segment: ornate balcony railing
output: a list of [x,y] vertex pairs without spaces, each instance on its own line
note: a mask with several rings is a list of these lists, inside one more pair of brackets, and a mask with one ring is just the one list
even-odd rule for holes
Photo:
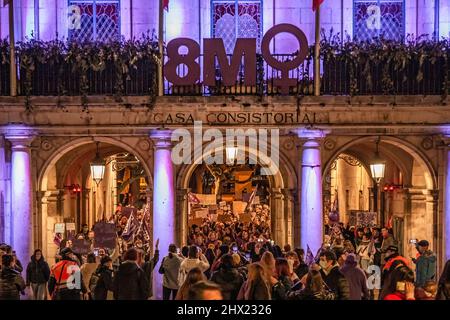
[[[429,48],[420,54],[408,54],[404,57],[398,52],[391,48],[388,54],[378,59],[372,59],[367,50],[354,59],[351,52],[340,51],[332,54],[323,49],[321,56],[321,94],[326,95],[447,95],[450,89],[450,50],[448,45],[437,48]],[[139,51],[129,55],[125,54],[120,63],[110,58],[84,66],[78,61],[78,57],[64,55],[56,60],[34,59],[33,69],[29,65],[30,52],[26,57],[18,52],[17,57],[17,66],[13,69],[18,71],[18,94],[23,96],[94,95],[154,95],[158,93],[157,73],[158,63],[150,54],[139,55]],[[241,66],[234,86],[223,86],[219,67],[216,69],[216,86],[205,86],[200,79],[194,86],[176,86],[165,80],[163,86],[164,95],[177,96],[264,95],[280,95],[280,90],[274,84],[274,80],[280,76],[280,71],[272,68],[259,56],[257,62],[257,85],[249,86],[244,84],[244,70]],[[313,95],[313,62],[311,49],[308,57],[300,66],[290,71],[288,76],[296,80],[296,86],[290,88],[289,95]],[[2,59],[0,63],[0,95],[5,96],[10,95],[10,81],[9,48],[3,43],[0,49]],[[178,76],[185,76],[188,71],[186,65],[180,65],[177,70]],[[292,59],[293,55],[279,55],[274,55],[280,62]],[[133,51],[148,47],[135,45]],[[202,56],[197,61],[202,69]],[[82,48],[77,50],[80,56],[84,54]],[[96,56],[87,58],[88,54],[82,59],[95,59]],[[111,48],[108,54],[112,56],[114,52]]]

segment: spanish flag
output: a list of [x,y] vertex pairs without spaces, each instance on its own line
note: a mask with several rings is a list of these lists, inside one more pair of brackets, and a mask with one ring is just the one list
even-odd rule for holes
[[323,2],[325,0],[313,0],[312,10],[315,11],[318,9]]

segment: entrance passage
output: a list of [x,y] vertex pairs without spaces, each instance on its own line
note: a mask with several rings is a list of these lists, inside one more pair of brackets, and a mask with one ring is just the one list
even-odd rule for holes
[[247,163],[238,165],[214,164],[210,165],[204,164],[197,166],[192,175],[189,183],[190,191],[188,195],[188,225],[189,229],[187,243],[197,245],[204,249],[217,248],[223,244],[236,246],[236,250],[244,252],[249,251],[248,243],[254,243],[272,239],[271,228],[272,216],[270,198],[270,183],[267,177],[260,174],[260,166],[251,164]]

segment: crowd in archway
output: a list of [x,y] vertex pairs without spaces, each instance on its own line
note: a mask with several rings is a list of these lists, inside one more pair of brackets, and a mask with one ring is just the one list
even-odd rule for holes
[[[416,243],[417,257],[412,260],[401,256],[390,231],[382,228],[380,235],[377,228],[342,228],[342,238],[327,238],[321,249],[315,255],[309,250],[293,249],[288,244],[282,248],[265,236],[264,230],[258,230],[242,243],[247,227],[239,223],[234,226],[193,226],[190,234],[194,237],[190,245],[180,248],[173,244],[169,246],[167,255],[161,259],[157,241],[151,253],[138,241],[127,247],[124,253],[120,254],[118,248],[111,250],[103,249],[83,255],[74,254],[71,242],[67,241],[59,253],[55,264],[49,267],[40,250],[36,250],[27,265],[20,262],[10,246],[4,244],[0,246],[0,252],[2,264],[0,274],[0,299],[19,299],[28,287],[31,296],[35,299],[75,300],[84,299],[105,300],[109,299],[126,300],[143,300],[152,298],[154,289],[162,289],[164,299],[290,300],[359,300],[364,299],[411,300],[450,299],[450,262],[446,263],[443,273],[437,281],[435,256],[425,239]],[[152,281],[155,271],[163,275],[162,288],[152,288]],[[199,244],[195,235],[205,231],[210,228],[207,240]],[[380,283],[377,285],[377,275],[373,266],[380,267]],[[77,283],[71,275],[79,271],[81,283]],[[415,263],[415,272],[411,269]]]

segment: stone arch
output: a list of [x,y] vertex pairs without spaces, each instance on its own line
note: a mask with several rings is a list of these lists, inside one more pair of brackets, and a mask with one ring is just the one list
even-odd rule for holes
[[[43,251],[47,255],[47,259],[51,261],[54,257],[54,252],[48,247],[48,243],[51,243],[53,239],[50,239],[51,234],[48,228],[48,222],[49,218],[48,205],[51,201],[55,202],[57,198],[61,196],[58,192],[54,192],[48,189],[48,176],[57,163],[61,158],[77,148],[81,146],[91,144],[97,142],[103,143],[115,146],[133,154],[140,160],[147,176],[149,181],[149,187],[153,186],[153,177],[149,161],[150,156],[144,154],[144,152],[133,144],[126,141],[104,136],[100,136],[92,137],[88,137],[78,138],[59,144],[57,148],[51,154],[47,156],[37,173],[37,182],[36,184],[39,196],[37,203],[37,217],[34,221],[34,231],[35,229],[34,241]],[[151,150],[151,142],[148,143],[149,150]]]
[[[427,189],[432,190],[437,189],[437,177],[436,172],[429,158],[424,153],[411,143],[409,141],[398,138],[391,136],[380,136],[380,143],[384,142],[390,144],[399,148],[403,150],[411,156],[415,160],[424,168],[428,170],[429,177],[427,179]],[[373,140],[379,137],[375,135],[373,136],[366,136],[357,138],[350,141],[339,147],[327,160],[323,168],[323,175],[329,167],[337,156],[342,153],[346,153],[346,150],[355,145],[372,140]],[[401,169],[401,163],[399,163],[399,168]]]
[[[400,172],[404,175],[403,188],[397,195],[396,200],[394,193],[385,195],[389,201],[397,201],[397,207],[393,204],[392,210],[387,212],[392,214],[394,231],[397,228],[399,240],[401,241],[400,249],[404,255],[414,255],[414,247],[408,245],[410,239],[420,238],[429,240],[433,249],[439,248],[439,240],[434,231],[434,226],[438,223],[437,204],[437,200],[434,196],[438,185],[436,170],[427,154],[409,141],[398,137],[373,135],[355,138],[339,146],[329,157],[326,161],[323,170],[323,175],[325,175],[328,169],[339,154],[348,152],[347,150],[355,146],[372,141],[380,137],[380,143],[394,147],[384,151],[385,155],[397,166]],[[424,184],[419,186],[415,186],[412,179],[414,172],[420,173],[423,177]],[[404,153],[410,157],[409,160],[399,153]],[[396,147],[399,152],[394,152]]]
[[[297,190],[297,176],[296,171],[286,155],[279,149],[279,161],[277,174],[269,176],[269,180],[272,192],[277,195],[272,195],[271,203],[272,211],[272,226],[274,236],[280,239],[275,239],[277,243],[287,242],[293,244],[293,238],[294,234],[293,229],[293,216],[295,197],[294,195]],[[186,238],[187,214],[187,202],[186,193],[189,188],[189,183],[193,173],[199,164],[195,163],[197,159],[193,159],[192,164],[187,164],[180,167],[177,174],[176,184],[177,188],[177,220],[179,225],[177,226],[180,243],[184,243]],[[257,156],[257,150],[249,148],[247,144],[246,150],[250,155]],[[222,146],[219,148],[222,152],[226,147]],[[292,220],[288,224],[288,215]],[[197,154],[193,149],[191,154]],[[276,231],[282,231],[278,236]],[[208,144],[204,143],[202,148]],[[275,211],[274,206],[278,206]]]

